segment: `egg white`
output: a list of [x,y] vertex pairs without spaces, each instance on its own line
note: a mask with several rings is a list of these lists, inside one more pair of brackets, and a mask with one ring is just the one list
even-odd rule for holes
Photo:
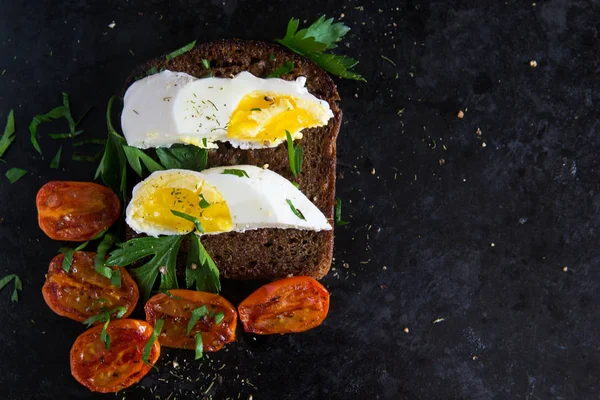
[[[134,204],[143,188],[151,182],[155,185],[160,182],[168,182],[169,188],[178,188],[178,182],[182,182],[183,176],[199,183],[203,181],[215,187],[224,199],[229,209],[232,221],[232,231],[239,232],[264,228],[297,229],[319,231],[332,229],[330,223],[321,211],[299,190],[289,180],[270,170],[248,165],[237,165],[239,166],[211,168],[200,172],[176,169],[155,172],[134,187],[131,200],[126,210],[126,222],[136,233],[144,233],[151,236],[166,235],[177,235],[182,233],[151,224],[135,216],[137,210]],[[224,174],[225,170],[233,169],[244,171],[249,177],[241,177],[230,174]],[[292,211],[288,199],[305,218],[300,218]],[[225,232],[212,232],[207,234],[216,234]]]

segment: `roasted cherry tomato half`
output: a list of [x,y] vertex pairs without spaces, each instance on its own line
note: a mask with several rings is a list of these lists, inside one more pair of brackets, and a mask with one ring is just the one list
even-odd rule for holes
[[121,287],[112,285],[109,279],[94,271],[94,258],[97,253],[76,251],[73,255],[73,261],[69,272],[65,272],[62,268],[64,255],[60,254],[53,258],[50,263],[45,283],[42,289],[43,297],[47,304],[56,314],[81,322],[94,315],[122,306],[127,307],[126,318],[133,311],[139,298],[139,291],[136,283],[124,267],[112,267],[121,271]]
[[[237,323],[237,314],[234,306],[223,297],[212,293],[180,289],[170,290],[168,294],[162,293],[156,295],[149,299],[145,306],[146,320],[153,326],[158,319],[164,319],[164,325],[159,340],[163,346],[190,349],[195,349],[195,334],[202,333],[203,351],[216,352],[226,344],[235,340],[235,331]],[[208,313],[195,323],[189,334],[186,333],[188,323],[192,316],[192,311],[205,305]]]
[[95,183],[89,182],[53,181],[44,185],[37,193],[36,202],[38,213],[38,222],[41,229],[52,239],[68,241],[86,241],[91,239],[103,230],[111,226],[119,217],[121,208],[119,199],[109,188]]
[[266,284],[247,297],[238,307],[240,317],[246,332],[261,334],[280,334],[306,331],[320,325],[327,315],[329,307],[329,293],[324,287],[312,277],[302,276],[283,279]]
[[110,337],[110,350],[106,349],[105,344],[100,338],[103,326],[98,325],[86,331],[77,338],[71,349],[70,356],[71,373],[77,381],[92,391],[105,393],[118,391],[128,387],[137,382],[147,373],[156,362],[160,354],[160,345],[157,339],[154,343],[148,359],[149,365],[143,362],[143,352],[145,344],[150,339],[154,328],[144,321],[129,319],[110,320],[107,332]]

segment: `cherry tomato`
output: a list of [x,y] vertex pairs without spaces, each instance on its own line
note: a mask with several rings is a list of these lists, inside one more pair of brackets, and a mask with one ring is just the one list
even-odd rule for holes
[[240,318],[244,326],[245,331],[258,334],[268,334],[302,332],[320,325],[327,315],[329,307],[329,293],[324,287],[312,277],[303,276],[283,279],[266,284],[247,297],[238,307]]
[[[170,295],[163,293],[158,294],[149,299],[145,306],[146,318],[147,322],[154,326],[156,320],[161,319],[165,320],[162,332],[159,339],[163,346],[190,349],[195,349],[195,333],[202,333],[203,351],[219,351],[225,344],[235,340],[235,331],[237,323],[237,314],[235,308],[231,303],[221,296],[211,293],[180,289],[169,290]],[[186,333],[188,323],[192,315],[192,311],[205,305],[209,314],[202,318],[194,325],[189,334]],[[218,324],[215,318],[219,312],[223,314],[222,321]]]
[[71,373],[77,381],[92,391],[105,393],[119,391],[141,380],[156,362],[160,354],[160,343],[156,340],[150,352],[148,361],[151,366],[142,361],[144,346],[153,333],[153,327],[144,321],[129,319],[110,320],[107,332],[110,337],[110,350],[106,349],[105,344],[100,337],[103,326],[98,325],[86,331],[77,338],[71,349],[70,356]]
[[86,241],[91,239],[103,230],[111,226],[118,218],[120,214],[120,202],[117,196],[107,187],[90,182],[52,181],[44,185],[37,193],[36,202],[38,213],[38,222],[41,229],[52,239],[68,241]]
[[45,283],[42,289],[43,297],[47,304],[56,314],[81,322],[92,316],[115,308],[119,306],[125,306],[127,310],[123,317],[130,315],[137,303],[139,296],[139,291],[136,283],[124,267],[112,267],[121,271],[121,288],[111,284],[109,279],[94,271],[94,258],[97,253],[76,251],[73,255],[72,265],[68,273],[62,269],[64,255],[60,254],[53,258],[50,263]]

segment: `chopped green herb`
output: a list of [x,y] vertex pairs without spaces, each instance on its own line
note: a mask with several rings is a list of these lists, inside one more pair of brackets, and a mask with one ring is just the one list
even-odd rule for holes
[[290,207],[291,211],[299,218],[303,220],[306,220],[302,213],[295,207],[290,199],[286,199],[286,201]]
[[112,124],[111,115],[111,110],[116,96],[112,96],[107,105],[106,117],[108,132],[108,137],[103,155],[96,171],[95,178],[101,177],[102,181],[114,191],[120,194],[122,200],[126,198],[127,183],[126,182],[126,168],[127,162],[123,147],[126,143],[125,139],[116,132]]
[[338,196],[336,199],[335,208],[335,224],[339,226],[342,226],[348,224],[348,222],[341,219],[341,214],[342,202],[341,200]]
[[210,64],[209,60],[205,59],[202,59],[202,64],[205,69],[210,69]]
[[159,289],[162,291],[178,287],[176,276],[176,260],[183,235],[176,235],[174,236],[149,237],[135,238],[124,243],[118,244],[119,249],[113,251],[105,263],[108,266],[126,266],[146,257],[153,256],[150,260],[141,266],[130,270],[131,273],[137,281],[144,300],[148,300],[153,286],[160,273],[160,284]]
[[7,286],[10,282],[14,280],[14,287],[13,292],[11,296],[11,301],[14,302],[18,302],[19,298],[18,295],[18,291],[22,291],[22,282],[19,276],[18,276],[14,274],[10,274],[1,279],[0,280],[0,290]]
[[388,62],[394,66],[396,66],[396,63],[394,61],[387,57],[383,55],[381,55],[381,58]]
[[202,358],[203,354],[203,345],[202,334],[198,332],[195,336],[195,360]]
[[343,78],[366,81],[361,75],[350,70],[359,62],[349,57],[341,56],[329,53],[325,53],[325,50],[336,48],[338,42],[347,34],[350,28],[341,22],[333,23],[333,18],[327,19],[322,16],[307,28],[298,31],[299,23],[299,19],[292,18],[288,23],[286,35],[282,38],[275,41],[287,47],[293,51],[310,59],[317,63],[320,67],[333,74]]
[[199,194],[200,199],[199,206],[203,209],[210,207],[211,204],[207,201],[202,193]]
[[158,68],[157,70],[156,66],[154,66],[150,68],[146,71],[146,76],[148,76],[158,73]]
[[186,334],[189,335],[194,326],[200,319],[205,317],[209,315],[209,312],[205,304],[202,306],[193,310],[192,311],[191,317],[187,325]]
[[269,61],[274,61],[275,59],[274,53],[273,55],[272,52],[269,56]]
[[101,242],[98,246],[95,258],[94,259],[94,268],[97,273],[111,280],[111,284],[114,286],[121,287],[121,271],[118,269],[114,270],[109,267],[105,265],[106,256],[108,252],[113,245],[115,241],[115,237],[111,233],[106,234]]
[[7,177],[11,184],[16,182],[25,175],[27,174],[27,171],[23,169],[19,168],[10,168],[5,174],[6,178]]
[[150,173],[160,170],[164,170],[163,166],[162,166],[141,150],[137,148],[126,145],[123,145],[123,150],[129,164],[132,168],[138,175],[138,176],[143,177],[143,172],[142,168],[141,163],[143,163]]
[[249,177],[246,171],[239,169],[224,169],[222,173],[222,174],[226,174],[233,175],[240,177],[244,177],[249,178]]
[[122,318],[125,313],[127,312],[127,308],[123,306],[119,306],[109,311],[105,311],[97,315],[90,317],[83,322],[85,324],[89,327],[90,326],[97,322],[105,322],[100,336],[101,341],[105,344],[105,347],[108,351],[110,348],[110,337],[107,331],[110,321],[111,314],[115,314],[116,312],[115,318],[118,319]]
[[174,145],[169,148],[157,148],[156,152],[162,164],[167,169],[186,169],[200,172],[206,168],[208,153],[207,149],[200,148],[192,145],[186,146],[178,145]]
[[72,154],[71,158],[73,161],[88,162],[96,162],[102,158],[103,154],[102,150],[95,155],[93,156],[82,155],[80,154]]
[[286,130],[286,134],[288,153],[288,157],[291,171],[294,176],[298,176],[301,171],[303,160],[303,151],[298,144],[294,146],[292,137],[290,133]]
[[63,139],[72,138],[81,135],[83,132],[83,130],[77,130],[79,131],[75,131],[72,133],[64,133],[52,134],[48,134],[49,137],[53,139]]
[[209,72],[203,76],[202,77],[202,78],[206,78],[213,77],[213,76],[212,72]]
[[204,230],[202,225],[200,221],[195,217],[175,210],[170,210],[172,214],[178,217],[182,218],[191,222],[194,224],[198,232],[203,233],[204,233]]
[[300,185],[298,182],[292,182],[292,184],[295,188],[299,189]]
[[110,337],[107,331],[109,323],[110,323],[110,315],[106,320],[106,321],[101,332],[100,338],[105,344],[105,348],[110,351]]
[[8,148],[12,143],[15,139],[15,130],[14,113],[12,109],[11,109],[8,115],[6,124],[3,135],[0,139],[0,158],[2,157]]
[[98,145],[106,145],[107,140],[105,139],[89,138],[91,139],[86,139],[78,141],[73,143],[73,146],[76,147],[82,146],[87,144]]
[[217,312],[219,313],[214,314],[215,323],[218,325],[220,325],[224,319],[224,314],[221,312]]
[[182,298],[183,297],[173,295],[169,290],[165,290],[161,292],[165,294],[169,297],[176,300],[181,300]]
[[87,241],[74,248],[75,249],[69,248],[59,248],[58,252],[64,254],[62,265],[62,269],[66,272],[69,273],[72,265],[72,261],[73,255],[75,251],[80,251],[82,250],[88,245],[89,241]]
[[252,108],[250,111],[254,112],[255,111],[261,111],[261,108]]
[[62,146],[60,146],[59,149],[51,161],[50,166],[50,168],[55,169],[57,169],[59,166],[62,149]]
[[194,41],[170,53],[165,57],[166,61],[169,61],[193,49],[196,43],[196,39]]
[[76,124],[72,116],[69,103],[69,98],[68,94],[63,92],[62,94],[63,98],[63,105],[55,108],[45,114],[35,115],[29,126],[31,143],[38,152],[38,153],[42,154],[41,149],[37,140],[37,129],[40,124],[61,118],[65,118],[68,122],[70,134],[54,134],[50,135],[52,138],[57,139],[77,136],[75,130]]
[[144,363],[150,365],[149,360],[150,354],[154,344],[158,338],[162,330],[164,323],[164,319],[158,319],[155,324],[154,329],[152,334],[144,346],[142,359]]
[[274,71],[270,74],[265,77],[268,78],[277,78],[281,77],[281,76],[291,72],[294,68],[294,62],[290,61],[285,61],[282,66],[281,66]]
[[186,264],[186,272],[185,276],[187,289],[195,286],[196,290],[217,293],[221,290],[221,286],[219,278],[219,271],[211,257],[202,244],[199,236],[192,233],[188,235],[189,239],[189,247]]

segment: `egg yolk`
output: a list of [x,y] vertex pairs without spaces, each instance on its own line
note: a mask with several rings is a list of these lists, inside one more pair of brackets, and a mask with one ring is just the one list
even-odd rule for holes
[[134,213],[133,218],[142,220],[144,225],[157,226],[183,234],[195,230],[194,223],[173,214],[171,209],[195,217],[200,221],[205,232],[226,232],[232,230],[232,220],[228,206],[220,193],[213,186],[203,182],[198,183],[194,186],[184,185],[189,188],[163,187],[153,182],[150,190],[146,190],[134,199]]
[[263,92],[254,92],[244,96],[232,114],[228,126],[227,136],[233,139],[257,141],[268,145],[279,140],[286,140],[286,129],[293,136],[305,128],[321,126],[325,124],[321,121],[323,112],[320,104],[286,95],[267,94]]

